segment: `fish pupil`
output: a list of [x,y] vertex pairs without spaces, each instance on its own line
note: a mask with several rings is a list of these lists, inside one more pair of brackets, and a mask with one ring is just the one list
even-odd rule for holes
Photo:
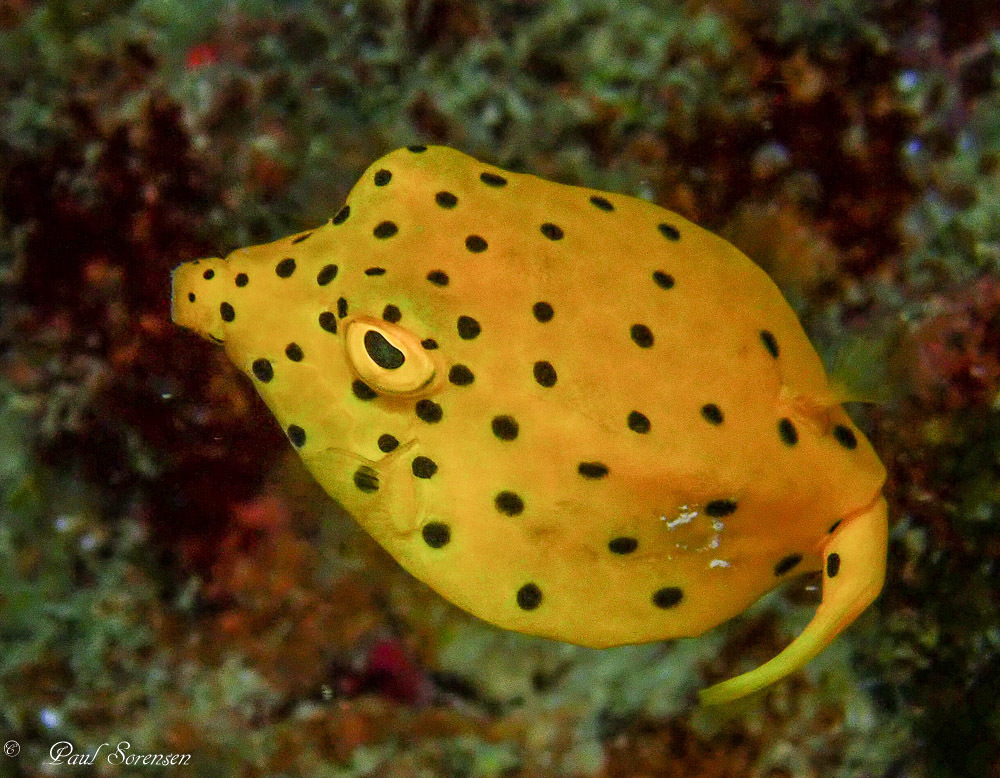
[[374,362],[385,369],[397,369],[405,363],[405,356],[402,351],[396,348],[383,336],[375,330],[370,330],[365,333],[364,343],[367,353]]

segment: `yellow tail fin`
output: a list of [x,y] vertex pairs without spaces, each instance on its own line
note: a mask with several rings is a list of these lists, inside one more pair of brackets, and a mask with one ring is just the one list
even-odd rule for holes
[[758,690],[799,669],[818,654],[878,596],[884,582],[887,539],[887,505],[881,494],[871,505],[859,513],[846,518],[831,536],[824,550],[823,592],[822,601],[813,618],[801,634],[778,655],[760,667],[701,691],[700,698],[704,704],[717,704],[730,701]]

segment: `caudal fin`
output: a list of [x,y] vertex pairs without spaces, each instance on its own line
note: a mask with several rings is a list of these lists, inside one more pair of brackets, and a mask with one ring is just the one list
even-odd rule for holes
[[887,505],[881,494],[868,508],[845,519],[831,536],[824,549],[824,560],[822,601],[813,618],[801,634],[778,655],[760,667],[701,691],[700,698],[704,704],[719,704],[752,693],[796,671],[817,655],[875,599],[881,590],[884,583],[887,540]]

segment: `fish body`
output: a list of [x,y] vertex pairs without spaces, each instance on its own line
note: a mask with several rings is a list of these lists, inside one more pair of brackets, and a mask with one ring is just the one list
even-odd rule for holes
[[881,589],[885,559],[884,468],[864,435],[852,424],[796,316],[766,273],[730,244],[674,213],[636,198],[555,183],[486,165],[450,148],[415,146],[395,151],[370,166],[331,221],[307,233],[179,266],[173,276],[173,319],[224,346],[233,363],[248,375],[314,476],[405,568],[456,605],[498,626],[596,648],[700,634],[735,615],[792,574],[824,570],[824,601],[805,633],[770,663],[704,693],[710,703],[741,696],[803,665],[870,603]]

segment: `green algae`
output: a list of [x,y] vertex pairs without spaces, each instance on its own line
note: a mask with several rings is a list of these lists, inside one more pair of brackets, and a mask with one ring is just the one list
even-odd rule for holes
[[[899,86],[919,121],[905,152],[911,174],[923,185],[923,195],[905,216],[904,225],[912,244],[905,265],[913,283],[925,288],[941,284],[943,278],[952,283],[963,283],[984,272],[1000,272],[1000,202],[995,194],[1000,183],[1000,95],[996,87],[1000,80],[1000,64],[994,64],[992,78],[995,88],[977,97],[968,108],[958,86],[939,72],[910,72],[901,77]],[[988,43],[995,57],[1000,57],[1000,35],[994,33]],[[967,111],[960,130],[955,132],[956,115]]]

